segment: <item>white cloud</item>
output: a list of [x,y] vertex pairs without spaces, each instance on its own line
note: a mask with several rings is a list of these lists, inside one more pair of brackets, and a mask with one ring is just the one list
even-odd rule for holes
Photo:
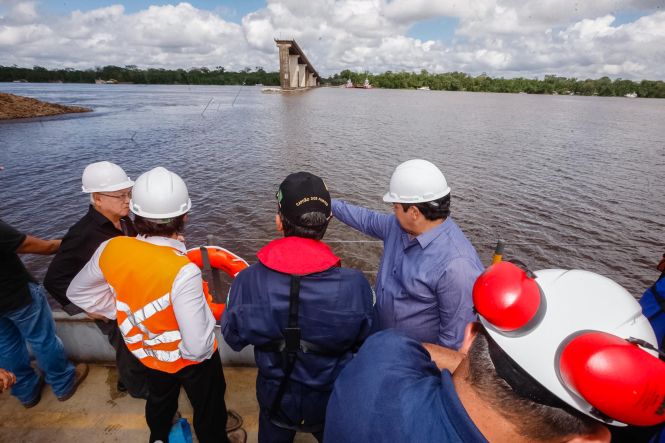
[[[203,10],[186,3],[151,7],[135,13],[128,13],[119,5],[55,17],[43,15],[38,3],[0,0],[4,15],[0,19],[0,64],[10,65],[89,68],[108,64],[174,68],[221,65],[232,70],[258,66],[271,70],[277,69],[278,58],[274,38],[295,38],[319,72],[325,76],[347,68],[376,72],[405,70],[438,72],[458,70],[476,74],[485,72],[493,76],[540,76],[551,74],[582,77],[665,78],[665,13],[662,0],[599,0],[592,2],[573,0],[479,0],[471,2],[444,0],[268,0],[266,7],[245,15],[239,24],[225,19],[226,10]],[[407,36],[409,28],[419,21],[438,17],[453,17],[460,22],[451,41],[424,40]],[[644,16],[631,23],[616,24],[617,13],[641,11]]]
[[35,20],[38,16],[36,9],[36,5],[34,1],[27,1],[21,2],[15,4],[9,13],[7,17],[13,21],[11,22],[18,23],[30,23]]
[[458,1],[405,0],[394,0],[389,2],[385,6],[385,12],[386,16],[397,22],[410,24],[420,20],[424,20],[444,16],[450,17],[465,18],[482,17],[488,14],[496,5],[496,0]]

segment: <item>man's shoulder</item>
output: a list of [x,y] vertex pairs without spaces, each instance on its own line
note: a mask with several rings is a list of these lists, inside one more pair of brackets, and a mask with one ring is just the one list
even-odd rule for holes
[[442,235],[437,236],[432,242],[436,248],[446,252],[441,256],[447,261],[458,259],[467,259],[475,261],[478,257],[477,251],[467,236],[452,218],[449,218],[444,221],[444,225]]
[[394,329],[388,329],[373,334],[366,340],[361,349],[361,352],[372,355],[377,362],[384,360],[391,365],[401,360],[402,363],[417,360],[423,363],[431,363],[429,355],[423,346],[417,341]]
[[256,273],[260,273],[265,272],[270,270],[259,262],[250,265],[246,268],[242,270],[236,275],[235,279],[246,277],[252,275],[256,275]]
[[96,225],[89,213],[86,213],[69,228],[67,232],[63,238],[63,244],[67,242],[76,241],[90,236],[96,229]]
[[443,222],[441,228],[445,235],[438,237],[435,241],[450,243],[450,242],[463,244],[470,243],[469,239],[452,217],[447,217]]
[[340,274],[343,278],[345,278],[356,280],[366,280],[363,272],[359,270],[351,268],[345,267],[339,267],[330,269],[337,269]]
[[[252,284],[258,284],[261,282],[266,280],[270,274],[279,274],[279,273],[268,268],[259,262],[252,264],[238,273],[233,279],[232,286],[236,288],[243,287]],[[284,274],[286,279],[286,274]]]
[[339,273],[339,279],[348,291],[360,294],[369,293],[373,291],[370,283],[364,273],[359,270],[348,268],[337,268]]

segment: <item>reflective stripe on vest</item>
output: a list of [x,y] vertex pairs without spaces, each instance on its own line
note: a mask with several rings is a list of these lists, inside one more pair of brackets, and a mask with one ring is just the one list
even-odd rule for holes
[[[169,373],[174,373],[185,367],[199,362],[184,359],[179,346],[182,339],[178,323],[171,301],[171,291],[175,280],[183,267],[192,264],[185,255],[171,247],[152,244],[136,238],[116,237],[108,242],[100,257],[99,264],[103,274],[116,297],[117,318],[118,326],[129,351],[133,353],[146,367]],[[217,349],[216,339],[213,347]]]
[[118,326],[123,334],[123,335],[127,335],[133,327],[137,327],[145,333],[149,334],[149,332],[140,326],[147,318],[151,317],[158,312],[163,311],[171,305],[169,292],[161,297],[149,303],[138,310],[133,312],[128,305],[120,301],[116,300],[116,304],[117,310],[124,312],[128,317]]
[[139,359],[144,359],[148,357],[152,357],[160,361],[165,362],[171,363],[181,359],[181,354],[179,350],[169,351],[165,351],[155,350],[148,348],[140,348],[130,351]]
[[[142,342],[144,347],[151,347],[160,344],[175,342],[181,340],[181,335],[179,330],[166,331],[156,335],[147,330],[142,324],[142,322],[156,313],[161,311],[170,306],[170,294],[166,294],[133,313],[128,305],[120,301],[116,301],[116,309],[123,312],[128,316],[119,327],[126,343],[131,344]],[[151,356],[161,361],[171,362],[180,357],[180,349],[172,351],[153,351],[149,349],[135,348],[130,350],[139,359],[147,356]],[[133,327],[140,329],[145,334],[128,335]],[[144,340],[146,334],[149,338]],[[176,358],[172,357],[176,354]]]

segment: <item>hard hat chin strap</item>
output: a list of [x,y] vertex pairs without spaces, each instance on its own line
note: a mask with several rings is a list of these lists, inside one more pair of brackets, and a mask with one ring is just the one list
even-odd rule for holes
[[571,409],[568,405],[552,393],[530,375],[499,347],[489,334],[486,334],[488,341],[489,354],[498,376],[508,383],[512,390],[519,396],[539,404],[562,409]]

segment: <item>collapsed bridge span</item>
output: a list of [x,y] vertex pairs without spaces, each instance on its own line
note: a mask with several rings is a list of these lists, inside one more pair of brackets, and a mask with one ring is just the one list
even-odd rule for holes
[[280,73],[280,79],[281,89],[288,90],[307,88],[319,86],[320,82],[320,76],[309,61],[302,50],[298,45],[295,40],[282,40],[274,39],[279,49]]

